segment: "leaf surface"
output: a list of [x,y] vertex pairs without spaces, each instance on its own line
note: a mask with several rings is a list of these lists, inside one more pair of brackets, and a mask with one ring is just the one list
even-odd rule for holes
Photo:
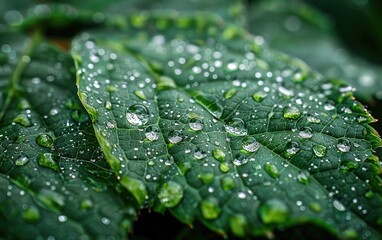
[[1,55],[0,74],[2,101],[1,105],[0,148],[0,226],[1,237],[9,239],[47,238],[66,239],[104,239],[110,237],[125,238],[135,216],[134,203],[125,193],[116,191],[117,182],[99,147],[87,114],[81,106],[75,94],[75,78],[73,62],[69,55],[60,51],[45,43],[38,37],[31,39],[17,33],[3,32],[0,36]]
[[274,229],[310,222],[325,228],[340,237],[377,238],[381,236],[380,219],[382,208],[380,166],[372,151],[382,143],[376,132],[367,124],[374,120],[361,105],[353,99],[351,88],[342,81],[331,81],[312,71],[301,61],[263,47],[262,38],[252,36],[236,26],[227,25],[215,17],[179,15],[167,12],[150,15],[143,13],[124,18],[114,17],[110,24],[112,30],[102,30],[82,34],[74,41],[72,50],[77,66],[79,97],[91,117],[97,138],[108,161],[123,186],[129,190],[142,205],[154,206],[158,210],[168,208],[179,220],[190,224],[196,219],[223,235],[230,232],[238,236],[268,234]]

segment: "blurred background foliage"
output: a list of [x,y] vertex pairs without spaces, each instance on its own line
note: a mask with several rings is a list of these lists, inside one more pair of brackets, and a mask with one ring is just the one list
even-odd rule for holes
[[[118,14],[126,14],[137,11],[158,9],[165,10],[169,9],[184,12],[207,11],[218,15],[227,21],[245,27],[249,32],[263,37],[265,42],[271,47],[302,59],[314,69],[331,78],[347,80],[355,89],[355,96],[364,103],[377,119],[382,119],[382,0],[232,0],[162,0],[158,1],[144,0],[94,0],[90,1],[68,0],[2,0],[0,6],[0,31],[10,27],[29,31],[37,28],[55,42],[65,49],[69,48],[71,38],[77,33],[83,29],[100,25],[107,15]],[[142,212],[140,219],[136,224],[133,239],[221,239],[221,237],[210,232],[202,226],[192,228],[183,225],[167,214],[163,215],[155,213]],[[297,228],[276,232],[274,238],[279,239],[300,239],[302,235],[310,239],[332,239],[330,233],[326,233],[314,226],[304,226],[304,228]],[[373,125],[380,134],[382,130],[382,123],[374,123]],[[382,156],[380,149],[377,155]]]

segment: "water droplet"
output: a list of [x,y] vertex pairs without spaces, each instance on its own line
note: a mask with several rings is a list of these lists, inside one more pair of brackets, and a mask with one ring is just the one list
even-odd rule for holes
[[136,126],[140,126],[145,124],[148,122],[149,118],[149,113],[148,109],[144,106],[140,104],[135,104],[128,108],[128,109],[126,113],[126,117],[129,123]]
[[198,147],[197,146],[194,152],[194,156],[195,158],[201,160],[199,159],[204,159],[206,156],[206,152],[202,149]]
[[146,128],[145,133],[145,137],[150,141],[155,141],[159,139],[160,134],[158,128],[154,126],[150,126]]
[[309,172],[304,170],[305,171],[301,171],[297,176],[297,180],[301,183],[304,184],[308,184],[309,182],[309,174],[310,176]]
[[267,173],[273,178],[278,178],[280,175],[278,168],[273,164],[272,164],[268,162],[264,164],[264,168]]
[[343,204],[337,200],[334,200],[333,202],[333,206],[339,211],[345,211],[345,208]]
[[213,182],[214,178],[214,174],[212,173],[201,173],[203,174],[199,174],[198,177],[204,184],[211,184]]
[[102,219],[101,217],[101,222],[105,225],[109,225],[111,223],[110,219],[109,219],[105,217],[103,217]]
[[291,156],[297,154],[300,150],[300,144],[298,142],[290,141],[286,144],[285,149],[285,150],[287,154],[287,156]]
[[237,92],[237,89],[233,88],[234,89],[231,89],[227,91],[224,93],[224,97],[225,99],[229,99],[233,97]]
[[50,153],[43,153],[38,156],[37,160],[40,166],[41,166],[45,167],[50,168],[58,172],[59,172],[60,168],[59,167],[56,163],[53,158],[53,155]]
[[269,200],[268,200],[260,207],[259,212],[261,220],[266,224],[277,223],[285,223],[289,218],[289,211],[287,205],[282,201],[278,199],[271,199]]
[[322,211],[322,208],[320,204],[316,202],[311,202],[308,206],[313,212],[318,213]]
[[283,117],[287,119],[298,119],[300,117],[301,113],[298,108],[291,106],[293,107],[288,107],[284,108],[283,113]]
[[254,137],[248,137],[250,136],[246,137],[242,140],[242,148],[247,151],[250,152],[255,152],[259,149],[260,145]]
[[319,157],[324,157],[326,154],[326,147],[322,145],[317,145],[313,147],[313,151],[316,156]]
[[181,131],[175,130],[171,130],[168,135],[168,140],[169,142],[174,144],[178,143],[183,140],[183,133]]
[[26,165],[29,161],[29,159],[27,157],[23,156],[19,158],[15,161],[15,165],[18,166],[22,166]]
[[210,113],[214,116],[214,117],[219,119],[222,115],[223,111],[223,107],[219,104],[215,98],[205,95],[196,95],[200,93],[194,94],[195,96],[195,100],[201,105]]
[[19,114],[21,115],[17,115],[13,120],[13,122],[18,123],[26,127],[32,126],[32,124],[30,120],[27,115],[23,114]]
[[204,123],[202,119],[198,118],[191,118],[189,124],[189,126],[192,130],[197,131],[202,130],[204,126]]
[[90,199],[85,199],[81,201],[80,204],[80,208],[86,210],[93,208],[94,204]]
[[328,111],[334,110],[335,109],[335,105],[333,101],[329,100],[325,102],[324,105],[324,109]]
[[214,149],[212,153],[214,158],[219,161],[221,162],[225,161],[226,157],[226,155],[224,151],[220,149]]
[[202,214],[205,219],[210,219],[208,220],[216,219],[219,215],[221,213],[221,209],[217,200],[216,199],[211,197],[201,201],[200,205],[200,209]]
[[320,119],[316,117],[311,114],[308,114],[307,117],[307,121],[311,123],[319,123],[322,121]]
[[359,163],[354,161],[342,161],[341,164],[340,168],[342,172],[349,172],[354,170],[358,168],[359,167]]
[[159,189],[158,197],[160,201],[165,207],[170,208],[177,206],[179,204],[183,197],[183,190],[181,185],[175,182],[171,181],[168,182],[163,184],[160,190]]
[[245,237],[248,227],[247,221],[245,216],[241,214],[236,214],[229,219],[230,227],[231,230],[234,235],[238,237]]
[[247,130],[245,124],[242,119],[238,118],[234,118],[226,125],[225,126],[225,130],[229,133],[236,136],[243,136],[247,135]]
[[67,221],[67,217],[64,215],[59,215],[58,219],[60,223],[61,222],[66,222]]
[[267,94],[265,92],[261,91],[257,92],[252,95],[252,97],[256,102],[260,102],[264,100],[267,96]]
[[133,92],[135,93],[134,94],[139,98],[143,100],[146,100],[146,97],[143,91],[141,90],[137,90]]
[[239,65],[235,62],[229,62],[227,65],[228,70],[233,71],[237,70],[238,66]]
[[236,154],[233,160],[233,164],[237,166],[246,165],[244,164],[248,163],[249,159],[243,154],[240,153]]
[[48,134],[46,133],[42,133],[44,134],[40,134],[36,139],[37,144],[39,144],[41,146],[49,148],[53,146],[53,142],[54,142],[53,138]]
[[235,188],[235,182],[233,178],[229,176],[226,176],[221,179],[221,185],[223,190],[226,191],[231,190]]
[[23,218],[28,222],[35,222],[39,220],[40,220],[40,215],[39,211],[35,206],[34,208],[33,206],[28,208],[24,211],[23,216]]
[[224,173],[226,173],[230,170],[230,166],[226,163],[221,163],[219,167],[220,171]]
[[373,198],[374,196],[374,192],[370,190],[371,191],[367,191],[365,194],[365,197],[369,199]]
[[342,139],[338,139],[337,142],[336,146],[340,151],[346,153],[344,152],[349,152],[351,147],[350,143],[348,139],[340,138]]
[[313,136],[312,129],[309,127],[304,127],[300,130],[299,135],[300,137],[306,139],[308,139],[312,137]]

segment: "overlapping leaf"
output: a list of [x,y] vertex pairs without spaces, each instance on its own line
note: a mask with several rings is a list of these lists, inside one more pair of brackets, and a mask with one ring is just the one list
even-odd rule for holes
[[110,237],[125,238],[134,218],[135,212],[133,202],[125,193],[116,191],[118,184],[103,155],[97,142],[87,114],[80,105],[75,93],[73,61],[69,56],[44,43],[39,38],[29,39],[22,35],[5,31],[0,36],[0,78],[2,99],[0,107],[1,113],[0,142],[0,236],[9,239],[49,238],[62,239],[104,239]]
[[351,88],[342,81],[331,81],[312,71],[300,61],[262,47],[262,38],[250,36],[243,30],[207,16],[191,17],[168,12],[164,14],[136,14],[127,19],[114,17],[110,24],[114,30],[84,33],[74,41],[72,51],[77,63],[79,96],[92,119],[97,138],[108,161],[123,186],[129,190],[141,204],[155,205],[156,209],[167,208],[183,222],[190,223],[197,219],[216,231],[226,235],[228,228],[237,236],[256,235],[297,224],[311,222],[323,227],[341,237],[376,238],[381,236],[380,228],[382,207],[380,165],[373,155],[373,149],[380,145],[378,134],[367,124],[374,120],[357,101],[353,99]]

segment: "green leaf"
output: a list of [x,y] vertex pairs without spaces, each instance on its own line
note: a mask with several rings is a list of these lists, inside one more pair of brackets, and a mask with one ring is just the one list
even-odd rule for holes
[[0,211],[0,236],[9,239],[47,238],[66,239],[84,239],[125,238],[135,216],[134,202],[126,193],[116,190],[118,183],[105,160],[97,142],[87,114],[78,101],[74,83],[75,75],[73,62],[69,55],[60,51],[41,41],[39,36],[30,39],[17,33],[3,32],[0,35],[1,56],[3,60],[0,65],[0,77],[2,101],[0,127]]
[[[190,224],[196,219],[221,234],[231,233],[241,236],[270,234],[273,230],[311,222],[322,227],[342,238],[348,238],[347,232],[364,239],[381,237],[381,229],[378,220],[382,213],[380,163],[373,155],[373,150],[382,144],[378,134],[368,125],[373,119],[360,103],[354,100],[351,90],[344,82],[329,80],[312,71],[301,61],[262,46],[262,38],[252,36],[236,26],[224,24],[221,20],[204,15],[194,17],[182,14],[141,13],[124,19],[116,16],[107,23],[113,28],[84,33],[73,42],[72,53],[76,61],[78,91],[82,102],[90,114],[98,116],[92,121],[97,138],[108,161],[118,177],[139,201],[160,209],[163,204],[181,221]],[[142,21],[138,26],[133,20],[140,16]]]
[[382,69],[379,65],[361,58],[349,50],[339,39],[331,22],[325,15],[314,8],[300,1],[282,1],[274,0],[272,1],[260,1],[260,3],[253,4],[250,10],[249,26],[251,32],[263,36],[268,43],[270,47],[277,49],[300,58],[313,68],[327,76],[336,79],[342,79],[347,81],[358,90],[354,93],[358,98],[371,101],[373,97],[382,98]]

